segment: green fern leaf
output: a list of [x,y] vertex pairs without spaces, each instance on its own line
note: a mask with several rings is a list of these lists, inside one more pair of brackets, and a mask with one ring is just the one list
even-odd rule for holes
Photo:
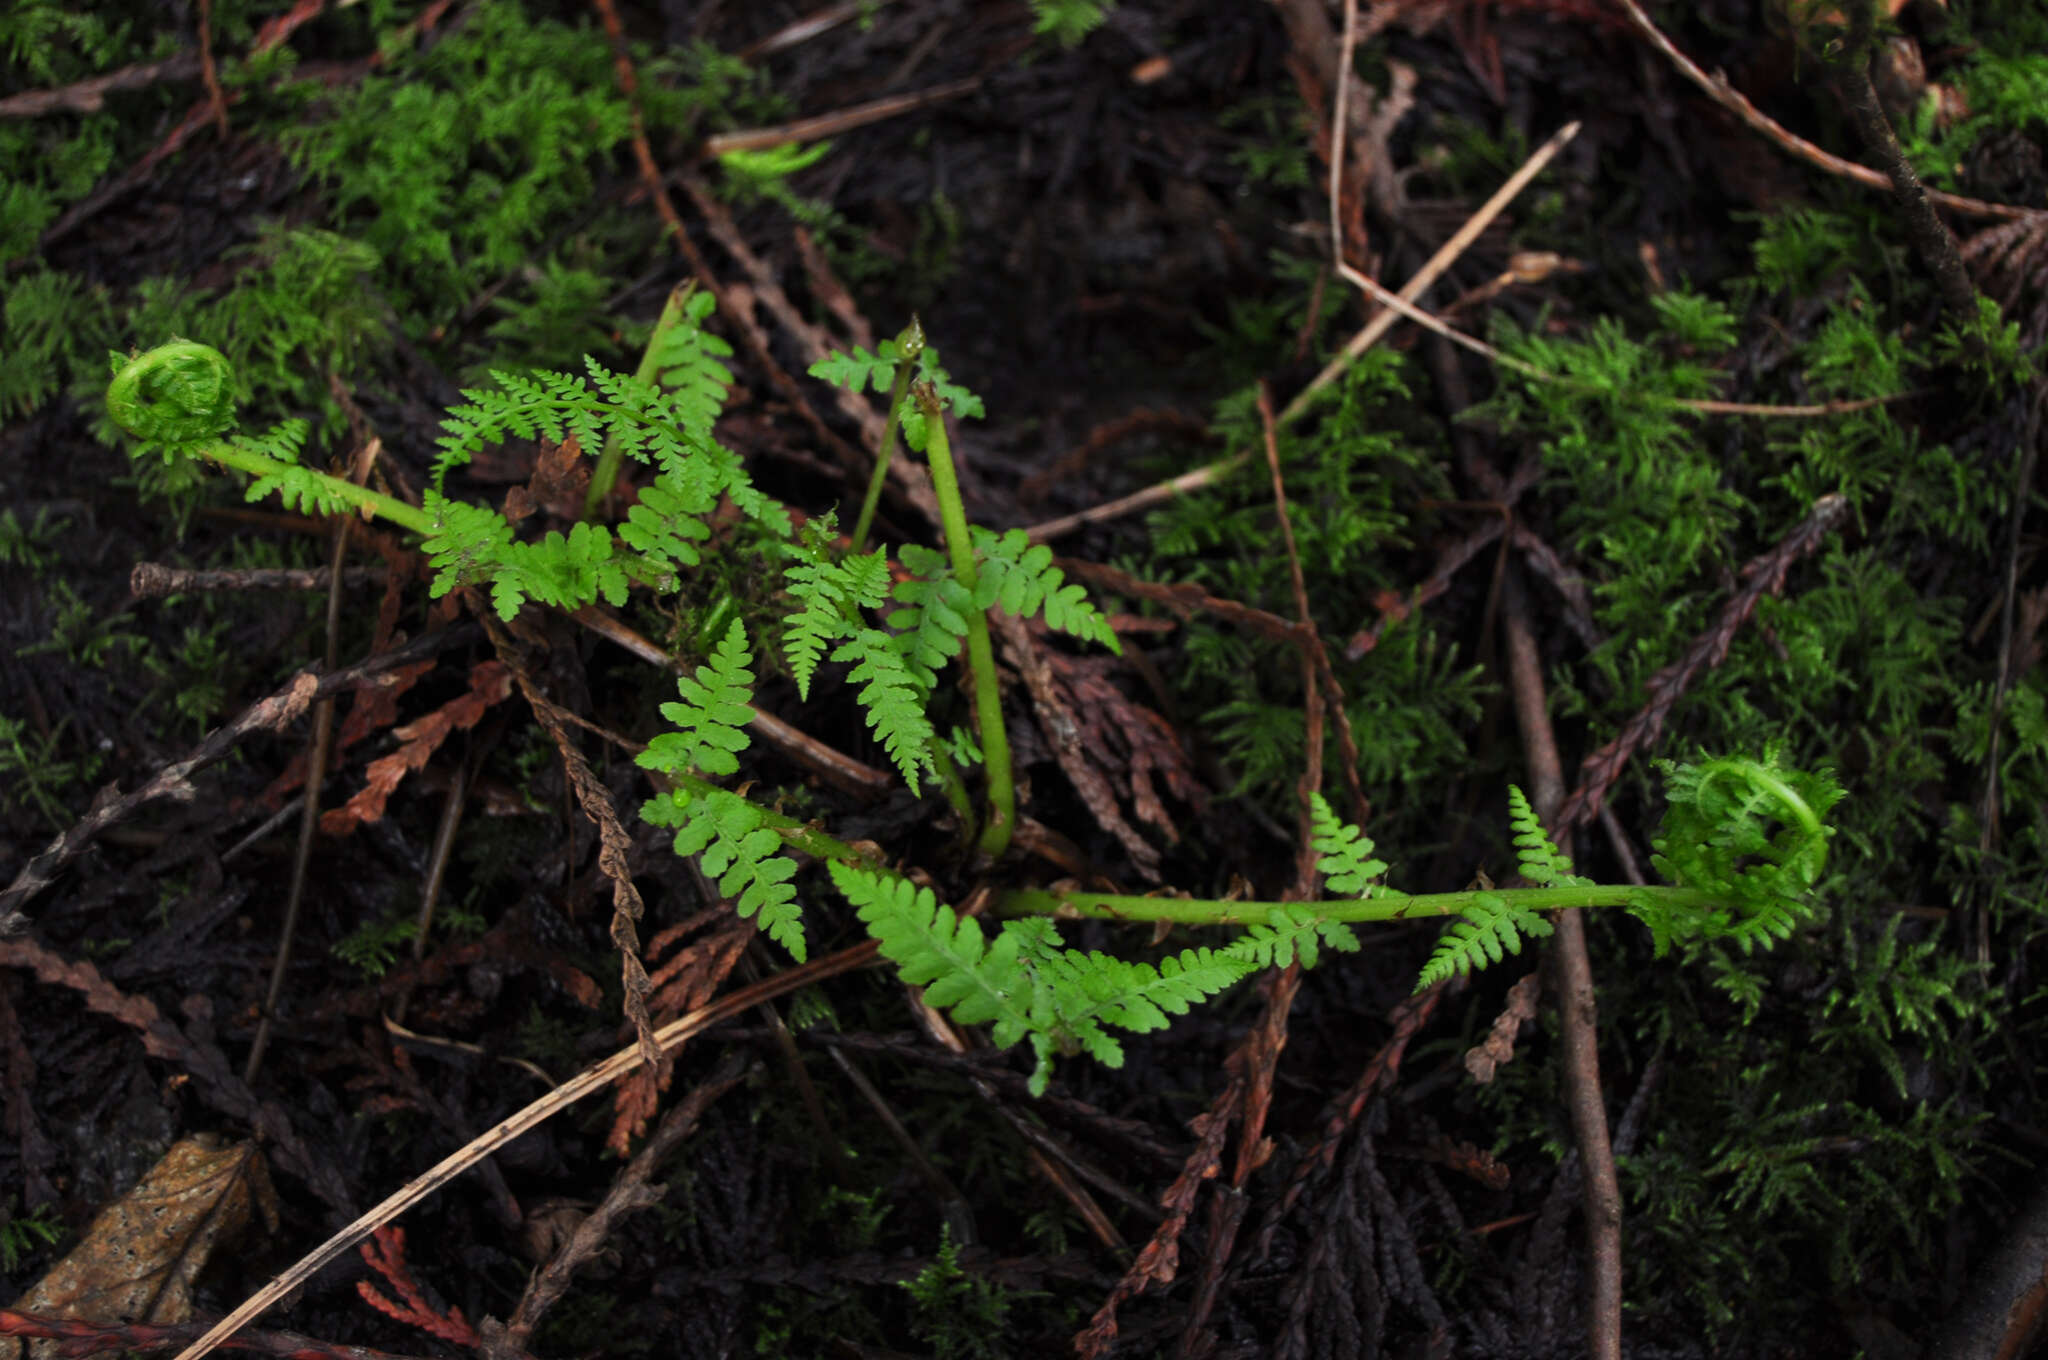
[[1541,938],[1552,934],[1552,924],[1538,913],[1508,897],[1496,893],[1484,892],[1472,894],[1472,908],[1443,934],[1420,975],[1415,990],[1419,992],[1459,973],[1467,973],[1500,961],[1507,953],[1519,954],[1523,938]]
[[858,697],[869,722],[914,795],[920,789],[920,775],[931,771],[929,748],[936,734],[924,709],[924,695],[892,638],[878,630],[865,627],[844,641],[832,654],[832,660],[854,662],[849,679],[861,686]]
[[891,612],[886,622],[899,631],[898,642],[906,661],[922,687],[928,691],[936,687],[939,670],[959,656],[969,630],[968,613],[973,607],[972,596],[948,570],[943,553],[906,544],[901,553],[906,568],[921,574],[894,587],[894,599],[909,607]]
[[691,798],[674,790],[643,805],[642,818],[653,825],[676,827],[673,849],[680,856],[698,855],[700,867],[743,918],[751,918],[800,963],[807,957],[793,880],[798,868],[782,851],[782,836],[763,824],[765,813],[748,800],[726,790],[716,790]]
[[865,390],[889,392],[898,356],[889,352],[895,341],[884,341],[881,347],[882,353],[872,354],[857,344],[849,353],[833,351],[811,365],[806,372],[811,376],[857,394]]
[[638,552],[650,567],[665,568],[674,564],[697,566],[702,558],[694,544],[708,540],[711,534],[702,517],[711,510],[716,498],[688,493],[664,472],[653,484],[643,488],[618,531],[620,539]]
[[1830,831],[1822,820],[1844,794],[1830,774],[1787,768],[1771,750],[1760,760],[1728,757],[1692,765],[1665,764],[1668,809],[1653,844],[1652,863],[1669,882],[1710,892],[1719,900],[1713,908],[1679,910],[1653,900],[1631,900],[1630,909],[1650,927],[1659,953],[1675,940],[1733,939],[1746,950],[1788,936],[1813,913],[1809,898],[1824,872]]
[[674,774],[730,775],[738,770],[737,754],[750,744],[745,727],[752,719],[751,699],[754,674],[749,668],[752,660],[741,621],[734,620],[708,664],[677,680],[680,701],[662,704],[661,713],[677,730],[657,735],[636,761],[642,767]]
[[1295,904],[1271,912],[1267,921],[1248,926],[1244,934],[1222,953],[1245,960],[1249,967],[1286,967],[1299,955],[1303,968],[1312,968],[1318,963],[1320,947],[1326,945],[1341,952],[1355,952],[1361,945],[1348,924],[1323,918],[1310,907]]
[[784,621],[783,650],[802,697],[807,699],[811,680],[828,644],[850,636],[862,628],[858,609],[880,606],[888,597],[888,569],[885,555],[880,551],[834,562],[829,544],[835,528],[831,515],[807,522],[797,542],[786,549],[795,560],[785,571],[785,587],[801,606]]
[[1106,1022],[1139,1034],[1165,1028],[1171,1017],[1186,1014],[1189,1009],[1234,985],[1252,970],[1251,964],[1231,950],[1189,949],[1163,959],[1157,968],[1141,962],[1129,962],[1090,952],[1084,977],[1091,979],[1088,990],[1097,993],[1085,1006],[1062,1012],[1062,1019],[1070,1024],[1093,1013]]
[[836,885],[907,982],[927,987],[927,1000],[952,1010],[956,1018],[966,1023],[995,1022],[993,1038],[1000,1047],[1010,1047],[1034,1027],[1028,1004],[1028,982],[1018,961],[1018,952],[1029,936],[1007,930],[998,935],[994,949],[985,944],[980,924],[972,918],[959,918],[950,907],[940,904],[929,889],[835,861],[827,867]]
[[975,605],[983,610],[997,604],[1022,619],[1043,611],[1048,626],[1097,643],[1120,655],[1121,644],[1107,620],[1088,602],[1081,587],[1064,585],[1064,572],[1052,565],[1052,550],[1044,544],[1031,544],[1023,529],[1013,529],[999,537],[978,525],[970,528],[978,559]]
[[1313,793],[1311,797],[1311,845],[1319,854],[1317,868],[1325,875],[1328,889],[1338,896],[1363,900],[1369,897],[1390,895],[1378,881],[1388,870],[1387,862],[1373,857],[1374,843],[1358,828],[1341,821],[1321,793]]
[[1508,792],[1513,843],[1519,848],[1518,869],[1523,877],[1540,886],[1591,886],[1593,880],[1572,874],[1572,863],[1551,840],[1520,788],[1510,784]]

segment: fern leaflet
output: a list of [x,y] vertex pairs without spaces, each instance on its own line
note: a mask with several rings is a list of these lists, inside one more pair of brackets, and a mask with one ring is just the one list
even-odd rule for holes
[[657,735],[636,761],[643,767],[670,773],[729,775],[738,770],[737,753],[750,745],[745,726],[752,718],[752,658],[741,622],[734,619],[708,665],[698,667],[695,675],[678,678],[679,702],[663,703],[661,713],[677,730]]
[[1593,880],[1572,874],[1572,861],[1562,854],[1548,835],[1522,791],[1517,786],[1509,785],[1508,794],[1513,842],[1518,848],[1518,870],[1528,881],[1545,887],[1591,886]]
[[1240,979],[1253,965],[1228,951],[1190,949],[1156,967],[1096,953],[1064,949],[1054,923],[1044,917],[1007,922],[991,942],[975,919],[961,918],[930,891],[903,880],[834,861],[829,867],[834,881],[906,981],[926,986],[926,999],[964,1023],[993,1022],[992,1040],[1003,1048],[1029,1038],[1037,1061],[1029,1086],[1035,1096],[1046,1090],[1054,1054],[1084,1051],[1111,1067],[1122,1064],[1122,1047],[1104,1026],[1147,1033]]
[[[757,917],[760,927],[801,962],[806,956],[793,880],[797,866],[782,852],[781,834],[766,825],[763,810],[739,795],[718,789],[692,793],[686,786],[669,789],[642,805],[642,818],[651,824],[675,828],[674,849],[678,855],[700,855],[700,866],[743,917]],[[730,775],[738,770],[737,754],[750,743],[744,727],[751,718],[752,659],[741,623],[735,619],[707,665],[678,680],[679,702],[664,703],[661,712],[676,730],[657,735],[637,758],[639,766],[672,775]]]
[[1502,959],[1506,953],[1520,953],[1523,937],[1540,938],[1552,934],[1553,926],[1542,915],[1512,898],[1498,893],[1484,892],[1472,894],[1470,909],[1442,935],[1420,975],[1415,990],[1419,992],[1454,975],[1475,970]]
[[880,551],[839,561],[832,560],[829,544],[835,528],[831,515],[807,522],[797,542],[787,548],[794,561],[784,572],[785,587],[801,606],[785,620],[783,648],[801,697],[808,698],[810,683],[827,646],[864,628],[857,610],[882,605],[888,594],[888,570],[885,555]]
[[1362,900],[1389,892],[1377,882],[1389,867],[1385,861],[1373,858],[1374,844],[1359,828],[1342,822],[1321,794],[1315,792],[1311,797],[1311,845],[1319,854],[1317,867],[1325,876],[1329,890],[1339,896]]
[[920,774],[932,772],[929,748],[936,734],[924,707],[925,696],[893,639],[875,628],[861,628],[832,652],[832,660],[854,663],[848,678],[861,686],[858,697],[869,722],[914,795],[920,788]]
[[1361,944],[1348,924],[1323,918],[1311,907],[1295,903],[1271,912],[1267,921],[1252,925],[1222,953],[1258,968],[1289,966],[1298,954],[1303,968],[1312,968],[1318,963],[1320,947],[1327,946],[1340,952],[1356,952]]
[[1044,544],[1031,544],[1023,529],[1013,529],[1000,536],[975,525],[970,530],[979,557],[975,606],[984,609],[998,603],[1010,613],[1024,619],[1042,611],[1048,627],[1097,642],[1120,655],[1121,645],[1107,621],[1087,599],[1083,586],[1064,583],[1064,571],[1052,566],[1052,550]]
[[904,545],[900,553],[905,568],[917,575],[894,586],[894,599],[908,607],[891,612],[886,622],[900,631],[898,642],[907,664],[926,690],[936,688],[938,670],[959,656],[968,634],[968,614],[973,608],[973,598],[952,574],[944,553],[917,545]]

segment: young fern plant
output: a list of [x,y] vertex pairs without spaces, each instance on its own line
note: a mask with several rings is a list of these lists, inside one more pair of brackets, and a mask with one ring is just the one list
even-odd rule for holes
[[[495,610],[508,618],[530,599],[566,608],[622,600],[633,585],[668,590],[711,549],[710,512],[725,499],[766,530],[793,603],[780,640],[804,697],[823,663],[845,664],[883,748],[913,791],[936,774],[966,825],[969,809],[953,760],[973,743],[939,739],[928,714],[944,666],[965,656],[973,684],[988,803],[979,848],[999,855],[1015,819],[1014,798],[985,611],[999,606],[1114,649],[1118,641],[1101,615],[1020,532],[999,536],[965,522],[935,379],[909,385],[920,420],[906,442],[927,453],[944,521],[946,551],[906,544],[899,555],[910,576],[894,584],[883,552],[842,551],[825,517],[792,534],[789,512],[753,487],[738,459],[711,436],[725,377],[715,345],[665,340],[666,388],[589,363],[587,380],[556,373],[509,376],[449,414],[431,488],[418,508],[302,465],[303,425],[233,438],[233,378],[218,351],[183,340],[117,363],[108,408],[140,441],[136,456],[202,457],[252,475],[251,499],[273,494],[312,513],[368,512],[421,536],[436,573],[433,592],[487,585]],[[1573,873],[1518,790],[1509,789],[1509,815],[1526,888],[1409,896],[1388,888],[1371,840],[1312,799],[1312,842],[1333,897],[1301,902],[1230,902],[1017,889],[997,896],[994,934],[843,844],[713,782],[737,774],[753,717],[754,652],[736,620],[661,711],[670,725],[639,758],[662,786],[641,810],[748,916],[800,960],[805,948],[790,845],[826,861],[835,884],[904,975],[965,1022],[992,1022],[998,1043],[1029,1042],[1036,1058],[1032,1090],[1044,1090],[1055,1057],[1082,1052],[1115,1066],[1124,1054],[1115,1032],[1149,1033],[1253,971],[1357,949],[1356,921],[1459,916],[1425,964],[1417,988],[1494,963],[1551,929],[1543,911],[1620,905],[1648,924],[1658,952],[1727,939],[1749,949],[1786,936],[1810,915],[1809,897],[1826,865],[1826,815],[1842,793],[1828,776],[1784,768],[1773,754],[1666,767],[1668,807],[1652,860],[1670,886],[1598,885]],[[586,522],[525,542],[498,512],[448,497],[445,478],[485,444],[510,437],[568,439],[648,464],[653,475],[618,528]],[[1051,917],[1241,926],[1231,943],[1184,949],[1151,964],[1066,947]],[[702,305],[684,307],[678,330],[701,323]]]

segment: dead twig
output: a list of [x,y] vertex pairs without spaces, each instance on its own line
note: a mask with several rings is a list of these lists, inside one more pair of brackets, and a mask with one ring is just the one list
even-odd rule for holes
[[629,1214],[659,1201],[667,1187],[650,1183],[655,1173],[699,1124],[711,1105],[745,1079],[751,1063],[739,1054],[727,1054],[717,1069],[665,1115],[646,1144],[619,1173],[602,1201],[576,1228],[554,1256],[530,1280],[505,1327],[505,1338],[514,1346],[525,1350],[536,1327],[567,1290],[577,1268],[597,1254],[620,1221]]
[[189,79],[200,72],[201,59],[197,54],[186,52],[158,61],[131,65],[109,73],[50,90],[28,91],[0,99],[0,117],[34,117],[54,112],[97,113],[103,108],[107,94],[146,87],[164,81]]
[[[312,568],[187,569],[154,562],[137,562],[131,571],[129,585],[133,599],[157,599],[180,593],[268,590],[308,591],[327,588],[334,580],[329,570]],[[351,589],[385,582],[390,570],[384,567],[352,567],[343,569],[338,584]]]
[[701,156],[709,160],[736,151],[758,151],[792,143],[830,137],[946,102],[979,89],[984,82],[977,76],[946,82],[918,92],[883,97],[862,104],[776,126],[721,133],[706,138],[699,148]]
[[0,936],[20,928],[22,906],[54,881],[56,874],[107,828],[127,818],[145,804],[164,797],[183,802],[198,796],[190,776],[225,757],[243,738],[257,731],[280,731],[298,718],[317,698],[376,683],[378,676],[480,637],[481,629],[465,626],[424,635],[409,644],[323,676],[307,670],[203,740],[184,757],[162,767],[134,792],[122,795],[116,782],[100,788],[86,814],[22,868],[0,898]]
[[[1598,1005],[1580,911],[1554,912],[1555,933],[1550,954],[1563,1029],[1567,1097],[1583,1172],[1582,1193],[1586,1221],[1589,1283],[1586,1303],[1589,1352],[1597,1360],[1621,1360],[1621,1203],[1617,1173],[1600,1081],[1596,1022]],[[1508,673],[1521,734],[1533,808],[1569,854],[1571,833],[1557,817],[1564,798],[1562,767],[1548,713],[1542,667],[1526,592],[1512,570],[1505,579],[1502,621]]]
[[[1838,157],[1787,130],[1763,113],[1719,74],[1710,76],[1686,56],[1652,22],[1636,0],[1617,0],[1631,25],[1642,38],[1666,57],[1678,71],[1719,105],[1791,155],[1825,171],[1875,189],[1892,189],[1892,181],[1880,171]],[[1935,190],[1928,193],[1935,205],[1975,217],[2013,219],[2042,215],[2042,210],[1988,202]]]
[[[493,1152],[587,1096],[602,1089],[643,1064],[638,1044],[617,1052],[496,1124],[487,1132],[439,1162],[321,1244],[181,1351],[175,1360],[198,1360],[286,1296],[340,1255]],[[871,964],[879,952],[875,942],[869,941],[739,989],[693,1013],[662,1027],[654,1036],[656,1046],[665,1056],[705,1029],[742,1013],[763,1001]]]
[[1701,668],[1718,665],[1744,622],[1751,616],[1763,594],[1781,591],[1787,572],[1796,561],[1812,552],[1847,516],[1850,506],[1844,497],[1831,493],[1818,498],[1806,518],[1778,544],[1743,567],[1744,586],[1726,603],[1712,627],[1693,642],[1679,660],[1655,673],[1647,682],[1648,701],[1613,740],[1582,762],[1581,780],[1560,809],[1553,828],[1562,834],[1599,814],[1606,793],[1634,753],[1655,742],[1671,709]]
[[[66,1355],[83,1355],[106,1351],[150,1351],[185,1345],[204,1331],[207,1323],[195,1322],[167,1325],[140,1323],[100,1323],[79,1319],[46,1317],[0,1308],[0,1336],[48,1339],[68,1343]],[[288,1331],[248,1331],[224,1343],[224,1348],[287,1360],[420,1360],[416,1357],[354,1345],[343,1345]]]

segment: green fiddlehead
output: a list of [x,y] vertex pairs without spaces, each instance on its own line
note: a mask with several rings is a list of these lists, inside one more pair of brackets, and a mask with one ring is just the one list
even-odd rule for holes
[[216,349],[197,342],[175,340],[138,355],[109,354],[114,373],[107,394],[108,413],[119,427],[150,445],[163,446],[167,462],[173,447],[216,437],[236,425],[232,369],[226,357]]

